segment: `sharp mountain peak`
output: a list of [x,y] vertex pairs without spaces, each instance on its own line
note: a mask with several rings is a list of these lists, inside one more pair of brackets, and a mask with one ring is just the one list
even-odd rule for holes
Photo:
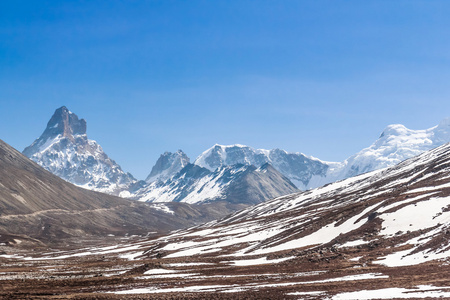
[[86,134],[87,125],[85,119],[79,119],[77,115],[71,112],[65,105],[57,109],[49,121],[46,128],[44,133],[46,132],[50,134],[56,135],[61,134],[66,137],[71,137],[74,135],[82,134]]

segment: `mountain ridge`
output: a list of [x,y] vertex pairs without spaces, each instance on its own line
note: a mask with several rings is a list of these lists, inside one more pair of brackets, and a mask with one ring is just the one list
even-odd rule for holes
[[450,118],[446,118],[436,126],[423,130],[411,130],[400,124],[393,124],[386,127],[375,142],[341,162],[330,162],[321,160],[312,156],[308,156],[298,152],[290,153],[284,150],[276,149],[269,150],[263,149],[256,149],[242,145],[221,145],[217,144],[202,153],[194,162],[199,165],[211,169],[217,166],[232,164],[238,162],[259,165],[268,161],[284,175],[290,179],[300,190],[307,190],[350,177],[395,165],[405,160],[437,147],[450,141]]
[[177,173],[187,165],[190,161],[189,157],[181,150],[176,151],[178,152],[173,153],[166,151],[165,153],[161,154],[159,158],[153,167],[150,173],[145,180],[148,184],[155,181],[164,181],[168,179]]
[[142,187],[132,194],[127,194],[126,196],[136,200],[150,202],[184,202],[192,204],[207,203],[217,201],[225,201],[230,203],[251,205],[271,198],[276,197],[297,191],[297,188],[286,178],[270,165],[265,165],[258,168],[252,165],[245,165],[239,164],[231,166],[224,166],[212,171],[194,164],[187,164],[182,170],[164,182],[158,181],[153,182]]
[[[240,144],[230,145],[222,145],[216,144],[202,153],[195,159],[194,164],[213,172],[222,167],[240,164],[260,167],[267,162],[297,187],[303,191],[374,170],[388,167],[450,141],[450,118],[442,120],[437,126],[423,130],[411,130],[400,124],[388,125],[374,143],[341,162],[329,162],[298,152],[293,153],[277,148],[271,150],[257,149]],[[129,173],[125,173],[115,161],[108,157],[101,147],[94,141],[87,138],[85,120],[79,118],[64,106],[55,111],[42,135],[22,152],[30,158],[58,176],[81,187],[116,195],[133,197],[137,194],[144,194],[142,190],[158,180],[158,189],[185,167],[191,161],[181,149],[174,153],[166,152],[159,157],[145,181],[138,181]],[[169,195],[160,195],[164,198],[174,198]]]

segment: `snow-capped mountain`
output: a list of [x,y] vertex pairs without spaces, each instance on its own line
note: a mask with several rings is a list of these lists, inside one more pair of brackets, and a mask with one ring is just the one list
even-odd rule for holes
[[173,176],[186,166],[191,161],[187,156],[182,150],[178,150],[176,153],[166,152],[160,156],[156,163],[153,167],[150,174],[148,176],[145,181],[149,183],[156,181],[165,181]]
[[89,189],[104,192],[110,194],[117,195],[137,181],[132,175],[124,172],[116,162],[108,157],[101,147],[96,141],[88,139],[86,132],[86,120],[80,119],[73,113],[64,106],[55,111],[42,135],[37,139],[28,147],[24,149],[23,154],[54,174],[76,185]]
[[[27,156],[51,172],[72,183],[82,187],[111,194],[152,201],[159,197],[160,201],[172,201],[201,202],[223,198],[223,179],[220,188],[218,184],[214,184],[225,167],[238,165],[253,166],[257,169],[268,163],[286,178],[277,177],[276,181],[282,184],[279,193],[271,193],[264,195],[282,195],[292,189],[286,187],[292,183],[302,190],[310,189],[367,172],[394,165],[402,161],[450,141],[450,119],[443,120],[438,126],[425,130],[411,130],[402,125],[389,125],[375,143],[342,162],[328,162],[300,153],[290,153],[280,149],[264,150],[241,145],[222,146],[217,144],[204,152],[195,160],[194,164],[211,172],[196,183],[204,187],[184,200],[187,188],[182,188],[186,183],[179,183],[180,178],[172,179],[189,164],[189,159],[185,153],[180,150],[174,153],[167,152],[162,154],[151,171],[145,182],[134,179],[132,175],[123,171],[120,166],[107,156],[96,142],[87,138],[86,131],[86,121],[77,117],[64,106],[56,110],[43,134],[22,152]],[[237,176],[232,182],[237,182],[241,177]],[[265,190],[267,182],[262,182]],[[200,180],[195,177],[189,180]],[[175,186],[182,190],[176,191]]]
[[403,125],[397,124],[387,126],[378,139],[370,146],[362,150],[341,163],[330,165],[325,177],[314,176],[308,185],[308,188],[312,188],[347,178],[364,173],[388,167],[393,166],[405,160],[442,145],[450,141],[450,118],[443,120],[440,124],[431,128],[424,130],[412,130],[407,128]]
[[193,164],[188,164],[174,176],[164,182],[160,181],[155,181],[147,185],[128,196],[139,201],[156,202],[184,202],[194,204],[217,201],[225,201],[229,203],[250,205],[262,202],[269,199],[297,191],[296,187],[292,183],[269,164],[265,164],[258,168],[252,165],[244,165],[240,164],[229,166],[222,166],[213,171],[207,169]]
[[450,118],[444,120],[437,126],[424,130],[411,130],[402,125],[389,125],[372,145],[364,149],[342,162],[327,162],[299,153],[291,153],[278,149],[269,150],[257,149],[241,145],[232,145],[228,146],[216,145],[201,154],[194,163],[211,171],[220,166],[234,165],[238,163],[259,166],[265,163],[269,163],[281,173],[292,181],[299,189],[304,190],[318,187],[322,185],[383,168],[395,165],[409,158],[413,157],[450,141]]
[[301,153],[289,153],[283,150],[277,149],[268,150],[260,149],[256,149],[242,145],[235,145],[225,146],[216,144],[211,148],[202,153],[193,163],[213,171],[219,167],[240,164],[252,165],[259,167],[267,163],[271,165],[290,180],[294,184],[301,189],[307,188],[310,181],[313,176],[325,176],[328,169],[334,163],[329,163],[323,162],[315,158],[307,156]]

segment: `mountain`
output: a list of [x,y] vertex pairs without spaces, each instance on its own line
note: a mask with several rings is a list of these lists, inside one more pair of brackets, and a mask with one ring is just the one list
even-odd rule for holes
[[153,167],[150,174],[148,176],[145,181],[149,183],[156,181],[165,181],[176,174],[188,164],[189,164],[190,160],[184,152],[180,150],[174,153],[166,152],[160,156],[156,163]]
[[213,171],[201,167],[193,164],[188,164],[174,176],[164,182],[160,181],[156,181],[141,188],[134,192],[130,197],[139,201],[156,202],[182,202],[194,204],[221,201],[226,201],[227,203],[251,205],[276,197],[298,191],[292,183],[269,164],[265,164],[258,168],[252,165],[244,165],[240,164],[229,166],[222,166]]
[[57,176],[78,186],[93,190],[115,195],[126,189],[136,181],[132,175],[124,172],[116,162],[108,157],[101,147],[96,141],[88,139],[86,132],[87,128],[85,119],[80,119],[73,113],[64,106],[55,111],[42,135],[37,139],[28,147],[24,149],[23,154]]
[[400,124],[390,125],[383,131],[378,139],[370,146],[353,155],[342,162],[327,162],[299,153],[291,153],[278,149],[269,150],[257,149],[241,145],[234,145],[228,146],[216,145],[201,154],[194,163],[200,166],[213,170],[218,167],[239,163],[260,166],[265,163],[269,163],[281,173],[292,181],[301,191],[322,186],[326,184],[372,171],[395,165],[407,159],[444,144],[450,141],[450,118],[442,121],[439,125],[425,130],[411,130]]
[[442,145],[450,141],[450,118],[444,120],[438,125],[429,129],[423,130],[411,130],[400,124],[390,125],[383,131],[378,139],[369,147],[362,150],[344,161],[339,171],[341,177],[348,178],[363,173],[395,165],[405,160]]
[[442,120],[439,125],[433,127],[425,130],[411,130],[400,124],[396,124],[387,126],[378,139],[370,146],[353,155],[343,162],[330,165],[325,176],[313,176],[307,188],[312,188],[368,172],[388,167],[393,166],[405,160],[442,145],[446,143],[450,142],[450,118]]
[[195,225],[224,215],[216,213],[212,207],[194,207],[182,203],[146,204],[84,189],[75,186],[50,173],[5,143],[0,140],[0,237],[4,243],[7,236],[15,236],[14,239],[35,239],[50,243],[57,243],[66,242],[68,238],[84,238],[88,236],[104,236],[108,234],[120,235],[131,234],[146,234],[150,232],[163,232]]
[[289,153],[283,150],[277,149],[270,150],[256,149],[242,145],[235,145],[225,146],[216,144],[211,148],[202,153],[193,163],[213,171],[219,167],[240,164],[252,165],[259,167],[267,163],[270,164],[299,188],[303,189],[307,188],[310,181],[313,176],[325,176],[330,164],[326,163],[312,157],[299,153]]

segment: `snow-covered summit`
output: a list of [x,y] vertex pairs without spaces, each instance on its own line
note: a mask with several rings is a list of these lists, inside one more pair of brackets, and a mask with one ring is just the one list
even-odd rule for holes
[[[362,150],[348,159],[347,164],[352,165],[354,171],[365,172],[390,166],[397,164],[404,160],[415,156],[444,144],[450,141],[450,119],[445,119],[437,126],[423,130],[415,130],[409,129],[402,125],[390,125],[385,129],[378,140],[369,147]],[[352,172],[346,176],[353,176]]]
[[24,149],[23,154],[54,174],[74,184],[90,189],[117,195],[136,181],[131,174],[125,173],[117,163],[108,157],[101,147],[96,141],[88,139],[86,133],[87,125],[85,119],[79,119],[77,115],[73,113],[64,106],[55,111],[42,135],[37,139],[28,147]]
[[403,125],[399,124],[390,125],[385,128],[378,139],[370,146],[353,155],[343,162],[335,165],[329,168],[325,177],[317,177],[313,178],[308,187],[313,188],[332,182],[375,170],[393,166],[405,160],[442,145],[450,141],[450,118],[442,120],[440,124],[431,128],[423,130],[415,130],[409,129]]

